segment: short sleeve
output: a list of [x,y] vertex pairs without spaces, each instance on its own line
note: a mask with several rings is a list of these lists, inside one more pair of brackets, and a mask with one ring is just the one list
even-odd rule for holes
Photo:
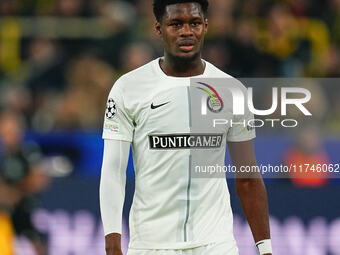
[[124,105],[123,95],[122,91],[118,87],[116,83],[111,90],[107,100],[103,128],[103,136],[102,134],[103,139],[108,139],[132,142],[133,136],[134,127],[132,118],[129,115],[127,110]]
[[256,136],[254,124],[253,119],[254,121],[254,114],[249,111],[248,107],[245,107],[245,111],[244,115],[234,115],[233,120],[232,118],[231,126],[228,131],[227,134],[227,141],[230,142],[239,142],[251,140],[255,138]]

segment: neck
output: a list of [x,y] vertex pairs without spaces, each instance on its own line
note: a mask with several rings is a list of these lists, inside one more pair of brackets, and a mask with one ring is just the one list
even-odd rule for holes
[[169,76],[182,77],[187,77],[200,75],[204,73],[205,65],[205,64],[202,60],[200,54],[189,59],[185,59],[169,55],[169,54],[165,53],[163,58],[160,59],[160,66],[164,73]]

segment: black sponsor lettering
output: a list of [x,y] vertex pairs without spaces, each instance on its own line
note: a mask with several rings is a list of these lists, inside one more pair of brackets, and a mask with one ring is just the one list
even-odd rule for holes
[[149,135],[149,141],[150,149],[199,149],[220,148],[223,140],[223,134],[168,134],[166,135]]

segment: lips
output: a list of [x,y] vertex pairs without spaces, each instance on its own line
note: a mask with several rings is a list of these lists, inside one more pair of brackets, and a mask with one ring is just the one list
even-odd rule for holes
[[179,43],[179,47],[182,51],[189,52],[189,51],[193,50],[195,43],[196,42],[190,41],[183,41]]
[[180,46],[179,48],[182,50],[187,52],[192,50],[194,47],[193,45],[189,46]]

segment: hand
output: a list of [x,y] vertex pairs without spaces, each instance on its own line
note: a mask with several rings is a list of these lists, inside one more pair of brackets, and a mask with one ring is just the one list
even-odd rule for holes
[[106,255],[123,255],[123,254],[121,250],[122,249],[117,248],[114,248],[110,249],[106,249]]
[[123,255],[121,248],[121,235],[117,233],[112,233],[105,236],[105,243],[106,255]]
[[33,241],[32,243],[37,255],[47,255],[47,247],[45,243],[40,240],[35,240],[37,241]]

